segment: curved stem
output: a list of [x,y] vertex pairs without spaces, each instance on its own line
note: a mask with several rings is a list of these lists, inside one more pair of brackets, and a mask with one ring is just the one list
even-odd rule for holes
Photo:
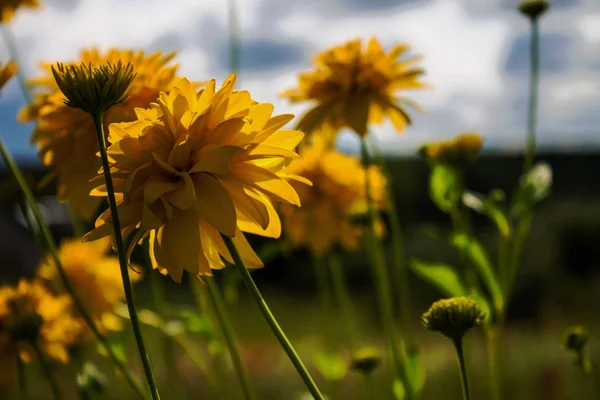
[[332,280],[333,292],[340,309],[343,322],[347,333],[350,350],[353,351],[357,349],[360,343],[360,337],[358,328],[355,320],[354,311],[351,298],[348,290],[344,272],[338,256],[335,252],[331,252],[328,256],[327,263],[331,273]]
[[387,270],[382,246],[376,235],[375,229],[376,219],[376,211],[373,202],[371,191],[370,175],[368,169],[371,163],[366,141],[364,137],[361,142],[361,148],[362,160],[365,172],[365,186],[366,198],[368,209],[368,249],[370,261],[370,265],[372,269],[379,308],[383,324],[383,328],[387,337],[388,345],[390,352],[391,367],[395,377],[401,377],[406,389],[408,389],[407,398],[415,398],[405,372],[401,367],[401,353],[398,343],[398,338],[394,321],[393,302],[391,293],[390,282]]
[[128,309],[133,330],[149,389],[154,400],[160,399],[160,397],[146,348],[144,342],[139,320],[135,306],[134,299],[134,295],[129,274],[126,256],[126,251],[121,234],[121,230],[115,195],[106,148],[106,139],[104,134],[103,119],[103,112],[92,115],[95,127],[106,185],[108,199],[113,223],[114,233],[114,237],[117,249],[121,273]]
[[320,392],[314,381],[293,347],[273,315],[251,276],[240,255],[232,239],[226,235],[221,235],[233,259],[235,265],[242,277],[247,288],[264,317],[269,326],[276,337],[308,389],[314,399],[320,400],[324,400],[323,396]]
[[57,246],[47,224],[46,224],[31,190],[14,160],[6,148],[4,143],[0,138],[0,152],[7,166],[17,181],[24,194],[26,201],[41,232],[41,236],[56,267],[62,284],[73,300],[75,307],[96,338],[117,368],[123,375],[131,387],[140,398],[145,398],[144,391],[131,375],[128,369],[125,365],[117,356],[106,337],[100,333],[93,319],[87,310],[72,284],[62,265],[58,255]]
[[532,166],[534,161],[536,146],[536,126],[539,71],[539,29],[537,20],[531,20],[531,33],[530,56],[530,70],[529,93],[528,118],[528,130],[524,163],[524,173],[528,172]]
[[457,355],[457,359],[459,370],[462,387],[463,399],[466,400],[470,400],[470,392],[468,382],[466,367],[464,358],[464,354],[462,344],[462,340],[452,340],[455,347]]
[[52,371],[52,368],[45,357],[39,345],[36,340],[32,340],[30,343],[34,350],[37,356],[42,367],[44,373],[51,387],[52,392],[55,399],[58,400],[62,398],[60,389],[57,381]]
[[[233,365],[243,390],[244,395],[247,400],[252,400],[257,399],[243,364],[239,352],[237,348],[232,325],[223,299],[217,285],[212,277],[207,277],[205,280],[207,285],[209,294],[222,330],[224,340],[230,354]],[[196,282],[191,282],[191,284],[199,284]]]

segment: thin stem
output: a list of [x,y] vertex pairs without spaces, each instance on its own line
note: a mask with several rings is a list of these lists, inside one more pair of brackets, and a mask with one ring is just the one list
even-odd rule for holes
[[26,376],[24,363],[19,354],[18,353],[16,357],[18,376],[18,383],[20,395],[20,399],[24,400],[28,398]]
[[536,147],[536,125],[538,92],[539,72],[539,28],[537,20],[533,19],[531,24],[530,66],[529,94],[528,117],[528,128],[524,166],[524,173],[528,172],[533,165]]
[[104,349],[117,368],[123,375],[131,387],[140,398],[145,398],[144,391],[131,375],[128,369],[117,356],[106,337],[100,333],[93,319],[87,310],[72,284],[62,265],[62,263],[58,255],[57,246],[47,224],[46,224],[31,190],[23,176],[21,171],[10,154],[1,138],[0,139],[0,152],[7,166],[17,181],[24,194],[27,203],[39,228],[42,237],[56,267],[62,284],[73,300],[75,307],[98,341]]
[[525,216],[518,224],[513,240],[513,244],[508,267],[508,272],[505,290],[505,303],[508,304],[517,274],[521,259],[523,247],[530,230],[533,215]]
[[240,73],[241,63],[241,50],[240,27],[235,0],[228,0],[228,14],[229,58],[229,67],[231,72],[236,73]]
[[335,332],[336,324],[332,323],[332,318],[335,318],[333,307],[333,300],[331,290],[331,286],[329,283],[327,267],[323,258],[315,255],[313,255],[313,263],[317,285],[318,293],[321,305],[321,318],[323,326],[326,343],[327,350],[332,350],[336,343]]
[[[209,277],[205,279],[209,294],[215,310],[222,332],[224,341],[229,351],[234,368],[243,390],[244,396],[247,400],[252,400],[256,398],[252,385],[244,367],[237,347],[232,324],[223,299],[218,287],[213,278]],[[191,282],[191,284],[200,284],[196,282]]]
[[363,380],[365,395],[365,399],[369,400],[373,400],[377,399],[376,393],[375,386],[373,382],[373,374],[371,373],[366,373],[362,374],[364,379]]
[[30,104],[32,102],[32,98],[26,84],[26,80],[20,60],[19,54],[17,48],[15,44],[15,39],[8,25],[0,24],[2,29],[2,33],[3,37],[8,49],[10,57],[19,67],[17,71],[17,79],[19,83],[22,93],[25,99],[26,103]]
[[67,204],[67,210],[69,218],[70,221],[73,229],[73,232],[75,237],[80,238],[85,234],[85,231],[83,226],[81,222],[78,218],[74,210],[70,201]]
[[347,285],[345,275],[337,253],[331,252],[328,256],[327,264],[331,274],[332,280],[333,292],[341,312],[341,315],[348,337],[349,346],[352,352],[357,349],[360,343],[360,337],[354,314],[354,309]]
[[489,383],[490,399],[495,400],[501,400],[501,388],[500,347],[499,349],[502,327],[497,321],[496,326],[492,325],[486,328],[486,340],[488,351],[489,379],[490,377]]
[[457,355],[457,359],[459,370],[462,387],[463,399],[466,400],[470,400],[470,392],[468,382],[466,367],[464,358],[464,354],[462,344],[462,339],[458,340],[452,340],[455,347]]
[[236,247],[232,239],[229,236],[221,235],[233,259],[235,265],[242,277],[247,288],[264,317],[269,326],[276,337],[308,389],[314,399],[320,400],[324,400],[323,396],[320,392],[314,381],[290,342],[276,320],[251,276]]
[[33,339],[30,343],[34,350],[37,356],[42,367],[42,369],[51,387],[52,392],[55,399],[58,400],[62,398],[61,392],[57,381],[52,371],[52,368],[45,357],[37,341]]
[[381,317],[383,321],[383,328],[387,336],[391,357],[392,370],[395,377],[400,375],[400,350],[398,347],[392,300],[391,290],[389,284],[389,277],[387,271],[382,247],[375,232],[375,225],[377,221],[377,216],[371,193],[371,178],[368,172],[371,162],[365,138],[361,142],[361,148],[362,160],[365,171],[365,193],[367,201],[368,214],[369,218],[367,231],[369,256],[371,268],[373,269],[373,275]]
[[115,195],[106,148],[106,139],[104,134],[103,119],[103,112],[92,115],[94,121],[103,170],[106,183],[107,193],[114,229],[114,237],[116,244],[122,278],[128,309],[133,330],[149,389],[154,400],[160,399],[160,397],[150,362],[150,360],[145,346],[138,316],[134,301],[134,294],[129,274],[126,256],[126,252],[121,233],[121,229]]

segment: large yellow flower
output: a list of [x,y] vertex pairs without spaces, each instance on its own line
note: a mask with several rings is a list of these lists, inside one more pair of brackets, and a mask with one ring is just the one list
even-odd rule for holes
[[39,4],[38,0],[2,0],[0,3],[0,23],[9,23],[12,19],[16,11],[19,7],[23,7],[33,9],[38,8]]
[[[161,93],[156,104],[147,109],[136,109],[138,121],[111,125],[109,137],[112,144],[108,149],[123,233],[126,237],[139,228],[132,241],[132,246],[144,236],[149,235],[154,267],[165,268],[174,280],[179,282],[185,269],[193,274],[211,275],[211,268],[223,268],[221,256],[231,263],[231,257],[220,234],[231,236],[249,268],[261,267],[262,263],[247,242],[242,231],[272,237],[279,237],[282,225],[271,201],[300,205],[297,193],[283,177],[281,170],[287,159],[297,157],[293,150],[303,137],[301,132],[279,129],[292,119],[293,115],[272,116],[273,104],[254,102],[247,91],[234,91],[235,75],[231,75],[216,92],[214,80],[209,81],[206,87],[197,93],[193,85],[184,78],[169,94]],[[110,235],[113,229],[111,216],[108,210],[97,219],[96,228],[83,239],[89,240]],[[95,182],[98,187],[92,194],[103,196],[106,190],[101,174]]]
[[313,71],[300,74],[298,87],[287,91],[282,94],[293,102],[313,101],[315,105],[302,118],[298,124],[298,129],[308,134],[327,122],[337,129],[349,127],[362,137],[367,134],[368,123],[381,124],[385,116],[390,119],[399,132],[412,120],[402,106],[408,105],[418,109],[417,105],[407,99],[396,96],[397,91],[423,88],[424,84],[418,80],[424,71],[414,66],[419,57],[413,57],[397,60],[410,48],[405,44],[398,45],[386,54],[377,39],[372,38],[363,52],[361,40],[352,40],[343,45],[336,46],[319,54],[314,61],[315,67]]
[[[65,98],[57,86],[49,63],[41,66],[46,72],[43,77],[30,80],[27,85],[38,91],[33,104],[22,109],[18,116],[21,122],[36,121],[37,125],[30,140],[37,144],[40,156],[45,166],[53,167],[58,178],[58,196],[61,201],[70,201],[78,216],[85,221],[91,220],[103,200],[88,196],[93,187],[89,181],[95,177],[100,166],[100,160],[95,156],[98,150],[93,121],[90,115],[81,110],[69,107],[63,103]],[[159,51],[145,56],[143,51],[122,50],[112,49],[105,53],[101,53],[96,49],[84,50],[76,64],[81,62],[94,64],[111,63],[115,64],[120,61],[125,65],[130,61],[136,74],[128,90],[129,100],[111,108],[105,115],[104,120],[107,127],[110,123],[132,121],[136,119],[134,107],[146,107],[157,98],[160,91],[169,91],[177,80],[176,75],[178,64],[169,64],[175,54],[162,55]]]
[[10,380],[14,373],[16,365],[16,357],[20,357],[27,362],[36,357],[30,342],[36,340],[45,356],[52,361],[63,363],[67,363],[69,359],[68,347],[76,341],[82,330],[82,326],[72,313],[71,299],[67,295],[55,296],[48,291],[40,281],[29,282],[21,279],[17,287],[7,286],[0,287],[0,381]]
[[[310,181],[312,186],[298,180],[292,181],[292,185],[297,191],[303,206],[299,208],[293,208],[285,205],[281,206],[284,219],[284,231],[291,244],[307,246],[315,255],[321,255],[328,251],[335,245],[340,245],[347,249],[352,250],[358,247],[364,232],[364,226],[352,222],[354,217],[364,214],[367,210],[365,180],[366,176],[364,168],[356,157],[349,156],[327,148],[326,141],[322,135],[314,135],[312,146],[306,146],[301,149],[299,159],[293,160],[286,169],[287,173],[300,176]],[[385,207],[385,193],[386,181],[377,166],[371,166],[369,172],[373,201],[380,209]]]
[[[58,254],[62,265],[82,300],[87,310],[101,330],[118,330],[122,328],[121,319],[114,312],[115,308],[124,298],[124,292],[119,264],[117,257],[107,255],[111,245],[109,237],[94,242],[86,243],[78,239],[62,241]],[[48,256],[41,264],[37,274],[41,279],[59,282],[58,272],[52,258]],[[140,274],[132,273],[131,278],[135,281],[139,278]]]
[[13,61],[9,61],[8,63],[4,65],[3,66],[1,61],[0,64],[0,88],[1,90],[8,81],[17,71],[17,66]]

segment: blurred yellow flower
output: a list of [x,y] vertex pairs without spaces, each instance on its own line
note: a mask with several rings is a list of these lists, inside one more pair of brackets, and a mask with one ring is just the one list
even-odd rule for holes
[[[94,186],[89,182],[96,175],[101,164],[96,155],[98,149],[93,120],[86,112],[67,106],[64,102],[65,98],[57,85],[51,69],[52,64],[45,62],[42,66],[46,73],[43,77],[29,80],[28,86],[38,91],[32,104],[22,109],[18,117],[21,122],[38,122],[30,140],[37,145],[40,157],[45,165],[53,168],[58,178],[58,196],[61,201],[70,201],[78,217],[85,221],[90,221],[98,210],[102,200],[88,195]],[[116,65],[120,60],[124,66],[130,62],[136,75],[128,89],[128,100],[111,108],[104,116],[105,126],[117,122],[128,122],[136,119],[134,108],[139,107],[145,108],[158,97],[160,91],[169,91],[178,79],[176,75],[178,64],[169,64],[176,53],[165,55],[159,52],[147,55],[142,51],[112,49],[105,53],[95,49],[83,50],[80,59],[72,65],[78,65],[82,62],[91,65],[111,63]]]
[[302,118],[298,124],[298,129],[309,134],[320,127],[323,123],[328,123],[337,129],[349,127],[362,137],[366,135],[369,123],[382,124],[384,117],[388,117],[398,131],[402,131],[406,125],[412,121],[403,106],[407,105],[419,109],[417,105],[407,99],[395,96],[398,90],[419,89],[425,86],[419,79],[425,70],[413,66],[420,58],[415,56],[398,60],[410,47],[405,44],[398,44],[386,54],[376,38],[372,38],[363,52],[361,40],[353,40],[325,51],[318,55],[314,61],[315,67],[313,71],[300,74],[298,88],[287,90],[282,95],[294,102],[312,101],[316,104]]
[[[64,269],[80,296],[86,308],[101,331],[113,331],[122,329],[122,320],[114,313],[115,307],[125,298],[118,258],[109,254],[111,242],[109,238],[104,238],[95,242],[85,243],[80,239],[64,240],[61,244],[58,254]],[[41,264],[38,271],[38,277],[44,280],[59,282],[59,278],[55,263],[51,257],[47,257]],[[131,278],[134,282],[138,280],[140,275],[136,273],[130,273]]]
[[[296,246],[306,245],[315,255],[321,255],[328,251],[335,245],[340,245],[349,250],[355,249],[359,246],[365,227],[353,222],[353,218],[366,213],[367,209],[365,185],[365,171],[358,158],[342,154],[327,147],[325,136],[315,135],[310,146],[304,146],[300,151],[300,158],[292,161],[284,172],[302,177],[309,181],[312,186],[298,179],[290,181],[298,193],[303,206],[299,208],[282,205],[281,210],[284,217],[284,231],[289,241]],[[373,200],[379,209],[385,208],[385,193],[386,181],[377,166],[371,166],[369,170]]]
[[461,167],[473,161],[479,153],[483,144],[483,139],[480,135],[473,133],[463,133],[452,139],[443,141],[429,143],[421,147],[420,152],[428,159],[432,161],[451,165]]
[[50,293],[40,281],[29,282],[21,279],[17,287],[7,286],[0,287],[0,382],[9,381],[14,375],[16,368],[16,358],[20,356],[23,361],[28,362],[37,357],[30,342],[36,340],[45,356],[54,362],[67,363],[69,359],[68,347],[76,341],[82,330],[82,326],[72,313],[71,299],[65,295],[56,296]]
[[16,73],[18,68],[16,64],[12,61],[9,61],[6,65],[2,65],[2,62],[0,62],[0,89],[4,87],[4,86],[12,76]]
[[[254,102],[247,91],[234,91],[235,74],[226,79],[219,90],[215,91],[215,80],[209,81],[206,87],[197,93],[193,85],[185,78],[168,93],[162,93],[150,109],[136,109],[138,119],[132,123],[111,124],[109,138],[112,144],[108,149],[123,235],[128,237],[138,227],[130,249],[148,234],[154,267],[166,270],[175,281],[180,281],[184,270],[193,274],[212,275],[211,268],[219,269],[225,266],[220,256],[231,262],[231,257],[220,234],[231,236],[248,267],[257,268],[263,265],[246,240],[242,231],[277,238],[281,231],[280,220],[270,200],[299,206],[300,202],[296,190],[280,174],[287,159],[297,157],[293,150],[304,136],[301,132],[279,129],[292,119],[292,114],[272,116],[273,104]],[[94,240],[111,234],[113,230],[110,210],[106,210],[96,221],[96,228],[85,236],[85,240]],[[93,183],[97,187],[93,195],[106,196],[106,189],[102,173]]]
[[33,9],[38,8],[39,4],[38,0],[2,0],[0,3],[0,23],[9,23],[12,19],[16,11],[19,7],[23,7]]

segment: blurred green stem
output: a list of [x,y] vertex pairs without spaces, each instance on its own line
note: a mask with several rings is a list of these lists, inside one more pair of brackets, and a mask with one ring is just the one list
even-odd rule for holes
[[375,386],[373,382],[373,374],[371,373],[364,373],[362,374],[364,383],[365,399],[368,400],[376,400],[377,398],[376,393]]
[[399,346],[394,317],[393,304],[393,300],[391,292],[390,281],[385,260],[384,251],[382,244],[376,235],[375,228],[377,220],[376,210],[372,198],[370,176],[368,172],[371,161],[366,139],[362,137],[361,144],[361,150],[362,162],[365,172],[365,192],[368,210],[368,243],[367,247],[375,285],[375,289],[378,300],[379,309],[383,324],[383,328],[387,337],[391,366],[394,377],[401,377],[404,385],[407,389],[407,399],[414,399],[416,394],[412,392],[412,386],[407,378],[406,371],[400,367],[401,363],[401,352]]
[[307,388],[315,400],[324,400],[323,396],[320,392],[314,381],[293,347],[273,315],[246,267],[232,239],[225,235],[221,235],[237,269],[241,275],[247,288],[271,329],[297,371],[303,380]]
[[[229,351],[232,362],[243,391],[245,399],[250,400],[257,399],[252,386],[250,380],[244,367],[235,341],[234,332],[228,312],[218,287],[213,277],[207,277],[205,280],[216,314],[220,324],[224,341]],[[197,282],[191,282],[191,284],[200,284]]]
[[100,333],[94,321],[73,286],[61,263],[58,253],[57,246],[47,224],[45,222],[32,192],[23,176],[21,171],[8,151],[2,139],[0,137],[0,153],[10,171],[14,176],[24,194],[26,201],[44,240],[47,249],[57,269],[61,281],[66,291],[70,294],[76,309],[113,362],[140,398],[145,398],[144,391],[131,375],[128,369],[125,365],[117,356],[111,346],[107,338]]
[[332,320],[335,317],[334,312],[331,286],[328,277],[328,273],[326,264],[323,258],[320,256],[313,255],[313,263],[318,292],[321,308],[321,318],[325,339],[327,351],[332,351],[335,349],[337,340],[335,335],[336,327]]
[[234,73],[239,73],[241,66],[241,42],[240,27],[235,0],[227,0],[228,8],[228,31],[229,41],[229,63],[230,71]]
[[17,79],[19,83],[20,88],[25,99],[26,103],[30,104],[32,102],[32,98],[26,84],[26,79],[23,70],[16,44],[15,43],[15,39],[9,26],[5,24],[0,24],[3,38],[8,49],[9,55],[13,62],[18,65],[17,75]]
[[539,28],[537,19],[531,19],[530,63],[529,97],[528,114],[528,128],[524,166],[524,173],[527,173],[533,165],[536,147],[536,125],[538,92],[539,72]]
[[129,269],[127,261],[126,250],[123,241],[117,206],[107,153],[106,137],[104,133],[103,118],[103,112],[99,112],[92,115],[95,127],[98,144],[106,186],[107,194],[113,225],[114,235],[119,261],[122,280],[131,323],[138,348],[139,353],[150,392],[154,400],[160,399],[158,389],[144,341],[138,316],[135,304],[134,295],[129,274]]
[[463,399],[466,400],[470,400],[470,391],[469,389],[467,373],[462,343],[462,339],[457,340],[452,340],[456,351],[457,356],[457,360],[462,387]]
[[47,360],[44,355],[41,349],[37,340],[31,340],[30,343],[34,350],[36,354],[41,366],[44,373],[51,387],[52,392],[55,400],[61,399],[62,397],[59,385],[52,371],[52,367]]
[[25,368],[24,362],[21,358],[20,354],[17,354],[16,359],[17,364],[18,382],[19,391],[21,400],[24,400],[28,398],[27,388],[27,384]]
[[360,333],[356,321],[354,313],[354,309],[347,285],[345,274],[338,255],[335,251],[331,251],[328,255],[327,264],[331,273],[333,292],[340,310],[346,333],[347,333],[347,338],[351,352],[357,350],[360,344]]
[[487,347],[488,349],[489,381],[489,391],[491,400],[501,400],[501,358],[500,347],[501,331],[503,328],[499,322],[494,324],[490,324],[485,330]]

